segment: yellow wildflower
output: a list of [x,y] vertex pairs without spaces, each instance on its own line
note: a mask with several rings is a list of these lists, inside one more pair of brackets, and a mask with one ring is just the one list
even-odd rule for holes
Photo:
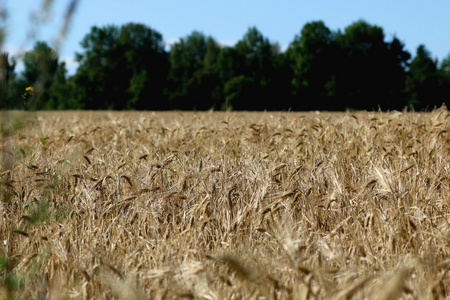
[[27,92],[33,92],[33,88],[34,87],[30,86],[25,89]]

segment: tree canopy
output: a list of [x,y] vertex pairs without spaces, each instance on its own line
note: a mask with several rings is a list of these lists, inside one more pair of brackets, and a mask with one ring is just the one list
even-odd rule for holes
[[174,43],[171,47],[169,59],[170,63],[169,76],[169,82],[167,94],[170,102],[175,108],[182,109],[192,109],[192,108],[204,110],[216,107],[219,103],[221,99],[221,84],[217,66],[219,53],[221,49],[219,45],[212,37],[208,37],[200,32],[195,31],[185,38],[181,38],[179,42]]
[[[24,70],[17,74],[15,70],[16,63],[5,54],[1,59],[2,82],[1,89],[3,104],[10,108],[41,109],[115,109],[165,110],[172,109],[192,110],[223,109],[248,110],[333,110],[356,109],[379,110],[411,108],[418,109],[429,109],[443,104],[450,97],[450,55],[439,63],[423,44],[418,47],[414,57],[406,50],[402,40],[395,36],[387,39],[382,28],[359,19],[342,30],[332,31],[321,20],[306,23],[285,50],[267,38],[255,27],[250,27],[234,46],[223,46],[211,36],[195,31],[167,47],[162,34],[144,24],[130,23],[119,26],[113,25],[91,28],[81,42],[82,52],[74,54],[79,66],[74,75],[68,77],[65,64],[60,61],[57,53],[46,42],[37,42],[32,50],[26,52],[23,58]],[[34,87],[33,103],[17,101],[28,86]]]
[[168,67],[167,56],[161,34],[144,25],[131,23],[120,27],[112,26],[90,28],[91,32],[82,40],[81,45],[85,52],[76,54],[76,60],[81,64],[73,79],[78,88],[75,93],[78,101],[87,109],[146,109],[150,104],[154,106],[160,105],[164,100],[164,88],[166,84]]

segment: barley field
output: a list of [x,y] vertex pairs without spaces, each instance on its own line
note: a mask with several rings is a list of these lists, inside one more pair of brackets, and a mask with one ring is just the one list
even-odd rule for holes
[[47,112],[27,113],[13,112],[3,115],[0,221],[0,299],[450,299],[450,122],[448,109],[443,107],[427,113],[387,112],[304,113],[282,112],[160,112]]

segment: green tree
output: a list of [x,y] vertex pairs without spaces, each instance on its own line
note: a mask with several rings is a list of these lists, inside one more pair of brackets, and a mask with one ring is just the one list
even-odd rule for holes
[[245,109],[249,109],[248,104],[249,99],[252,99],[257,91],[257,87],[254,80],[252,78],[241,75],[228,80],[224,87],[224,91],[225,101],[221,108],[222,110],[233,109],[239,109],[237,110]]
[[[251,88],[239,89],[234,89],[236,92],[240,90],[245,91],[251,90],[252,94],[245,97],[237,96],[232,96],[233,102],[229,103],[231,97],[227,97],[227,104],[237,109],[255,110],[270,109],[279,109],[280,102],[275,101],[275,97],[280,97],[277,93],[277,87],[275,79],[277,75],[277,68],[279,61],[280,51],[278,45],[273,44],[258,31],[256,27],[251,27],[237,44],[232,48],[227,48],[223,49],[219,62],[221,68],[220,72],[224,87],[237,86],[248,86],[251,82]],[[241,84],[245,81],[245,85]]]
[[59,65],[57,52],[46,43],[40,41],[35,44],[33,49],[25,53],[23,58],[24,68],[17,80],[17,90],[23,92],[27,86],[33,86],[34,90],[34,97],[25,104],[25,108],[38,109],[48,108],[48,103],[50,99],[50,94],[49,89],[52,84]]
[[194,31],[185,38],[180,39],[180,41],[172,45],[170,53],[169,90],[169,97],[171,101],[177,108],[184,109],[190,109],[194,108],[203,110],[215,107],[221,102],[220,81],[217,64],[220,51],[220,47],[216,41],[211,37],[205,36],[202,32]]
[[84,50],[84,53],[76,53],[76,61],[80,64],[74,77],[75,91],[75,97],[82,103],[86,109],[113,109],[116,100],[121,101],[125,98],[124,91],[126,87],[124,80],[119,79],[123,69],[119,67],[124,65],[123,58],[119,53],[117,40],[120,30],[115,26],[107,26],[102,28],[94,26],[81,42],[81,46]]
[[245,76],[257,79],[258,80],[270,81],[270,77],[269,72],[272,71],[273,63],[273,57],[278,54],[278,50],[275,46],[271,44],[269,40],[263,36],[261,32],[255,27],[250,27],[242,39],[235,46],[237,52],[241,57],[242,61],[240,66],[241,68],[240,73]]
[[76,53],[76,60],[81,64],[74,77],[74,96],[82,101],[83,106],[88,109],[162,109],[166,108],[164,93],[167,78],[168,66],[167,54],[164,49],[162,35],[154,30],[142,24],[129,23],[120,27],[113,26],[99,27],[92,27],[90,33],[85,36],[81,43],[84,53]]
[[162,109],[166,108],[166,103],[164,96],[164,89],[166,85],[169,65],[167,54],[164,49],[164,44],[162,36],[160,33],[144,25],[140,24],[129,23],[121,27],[120,33],[118,38],[119,50],[124,55],[126,66],[129,66],[124,71],[128,80],[128,87],[126,91],[128,95],[128,100],[124,107],[127,109]]
[[206,53],[205,54],[203,67],[198,74],[199,82],[201,82],[201,88],[204,92],[203,100],[206,96],[211,98],[213,108],[219,107],[223,101],[223,84],[220,78],[219,60],[222,49],[218,43],[211,37],[208,37]]
[[384,103],[381,104],[385,106],[384,109],[390,108],[400,110],[407,106],[407,96],[405,92],[405,87],[407,75],[411,54],[404,49],[404,45],[396,36],[387,45],[387,52],[385,60],[385,68],[382,84],[384,84],[386,97]]
[[274,59],[274,70],[272,74],[271,93],[271,105],[267,107],[274,110],[300,110],[303,103],[298,102],[300,101],[295,101],[295,94],[294,96],[292,81],[294,77],[293,62],[288,52],[290,51],[285,51],[285,52],[277,54]]
[[439,71],[440,73],[441,81],[442,93],[445,98],[446,103],[450,103],[450,53],[449,53],[446,58],[444,58],[440,65]]
[[296,102],[301,102],[295,106],[301,109],[330,109],[334,108],[336,99],[335,86],[337,58],[338,51],[335,40],[335,34],[329,29],[325,25],[322,21],[307,23],[302,29],[300,35],[296,36],[294,40],[289,47],[287,53],[292,63],[293,75],[292,84]]
[[444,74],[444,76],[449,77],[450,77],[450,53],[449,53],[446,58],[445,57],[440,65],[440,69]]
[[43,108],[45,109],[60,110],[74,110],[82,108],[81,104],[73,97],[73,86],[70,80],[67,80],[67,71],[66,66],[64,62],[59,64],[54,76],[52,83],[49,88],[49,100]]
[[13,99],[16,93],[15,90],[15,85],[16,75],[15,70],[16,62],[10,58],[8,53],[1,53],[0,56],[0,109],[6,109],[15,108]]
[[342,54],[338,60],[339,64],[337,68],[338,72],[336,80],[338,100],[352,108],[359,109],[378,109],[379,105],[383,109],[396,107],[399,108],[407,103],[399,103],[398,95],[398,91],[401,90],[405,80],[406,72],[405,67],[410,56],[407,52],[403,50],[403,46],[396,37],[390,42],[384,42],[384,36],[383,29],[377,26],[371,25],[364,21],[360,20],[345,28],[344,32],[338,32],[336,40]]
[[406,92],[408,96],[408,105],[412,106],[416,109],[430,109],[434,106],[439,106],[446,100],[442,94],[440,79],[437,66],[437,61],[431,57],[431,54],[424,45],[419,45],[417,49],[416,54],[410,66],[406,81]]
[[237,76],[242,75],[241,69],[243,69],[242,64],[243,66],[243,59],[239,55],[235,47],[224,47],[220,53],[218,60],[219,70],[219,75],[222,82],[225,85],[227,81],[231,80],[232,78]]

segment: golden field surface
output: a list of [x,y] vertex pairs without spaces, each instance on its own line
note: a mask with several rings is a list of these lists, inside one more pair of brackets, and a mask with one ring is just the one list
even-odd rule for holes
[[370,299],[450,299],[450,114],[445,107],[430,113],[372,112],[321,113],[265,112],[256,113],[232,112],[71,112],[3,113],[3,123],[0,219],[0,298],[7,299]]

